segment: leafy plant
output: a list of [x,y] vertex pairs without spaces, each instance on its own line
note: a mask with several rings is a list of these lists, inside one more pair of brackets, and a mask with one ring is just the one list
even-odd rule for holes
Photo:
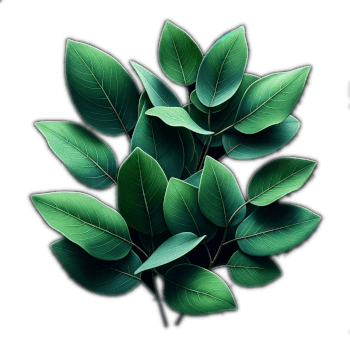
[[108,135],[126,134],[130,141],[130,155],[119,167],[112,150],[88,128],[74,123],[59,121],[42,121],[35,124],[46,139],[51,149],[79,181],[91,188],[100,189],[118,186],[117,211],[86,194],[74,192],[57,192],[34,195],[30,198],[47,224],[64,236],[52,245],[52,251],[71,277],[84,287],[97,293],[115,295],[126,293],[142,283],[156,296],[165,326],[167,322],[163,306],[163,298],[156,287],[155,278],[159,275],[164,281],[164,301],[179,314],[178,324],[184,315],[200,315],[236,309],[236,302],[226,283],[210,270],[222,266],[227,267],[231,278],[236,284],[246,287],[263,286],[277,279],[282,273],[271,257],[300,245],[318,227],[321,217],[302,207],[278,202],[280,198],[301,188],[314,171],[316,161],[291,157],[275,159],[258,170],[250,180],[246,199],[232,172],[218,161],[226,156],[235,159],[253,159],[273,153],[291,141],[298,131],[300,122],[291,114],[301,95],[311,67],[304,67],[260,77],[245,72],[248,56],[248,50],[244,28],[240,27],[221,37],[204,56],[196,43],[187,33],[170,22],[165,22],[159,46],[159,61],[164,72],[172,81],[185,87],[188,92],[188,101],[184,106],[170,88],[160,79],[138,63],[131,62],[145,89],[140,95],[132,78],[119,62],[104,52],[87,44],[68,40],[66,55],[66,78],[71,97],[80,116],[91,128]]

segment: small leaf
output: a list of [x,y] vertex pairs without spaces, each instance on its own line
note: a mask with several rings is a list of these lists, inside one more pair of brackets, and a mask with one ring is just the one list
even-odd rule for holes
[[184,264],[190,264],[190,262],[188,258],[184,256],[181,257],[164,265],[156,267],[156,271],[162,275],[165,275],[167,271],[171,270],[169,269],[177,265]]
[[216,113],[222,110],[228,105],[230,100],[225,101],[224,103],[219,105],[215,107],[210,108],[202,104],[198,98],[196,90],[195,90],[191,93],[190,98],[190,99],[194,106],[199,110],[204,113],[208,114],[210,110],[211,113]]
[[154,116],[159,118],[168,125],[178,127],[184,127],[197,133],[202,134],[209,135],[214,133],[204,129],[200,127],[193,121],[189,115],[183,108],[175,107],[155,107],[150,109],[145,113],[148,115]]
[[185,182],[198,188],[199,188],[201,176],[203,171],[203,169],[201,169],[201,170],[197,172],[185,180],[183,181]]
[[250,181],[248,187],[248,198],[251,203],[258,206],[264,206],[270,204],[289,193],[297,190],[304,185],[312,173],[317,163],[311,160],[296,158],[279,158],[265,165],[256,172]]
[[205,269],[195,265],[187,264],[183,264],[172,267],[163,277],[165,282],[165,300],[170,307],[179,313],[193,315],[200,315],[232,310],[236,310],[236,303],[227,285],[217,275]]
[[74,280],[85,288],[100,294],[111,295],[119,295],[130,291],[136,287],[141,281],[140,274],[133,274],[133,271],[139,267],[142,263],[138,256],[131,250],[128,255],[122,259],[117,261],[103,261],[92,257],[77,245],[66,239],[62,239],[51,244],[52,251],[67,272]]
[[184,161],[184,167],[183,171],[181,175],[181,178],[186,178],[191,175],[195,172],[196,168],[193,164],[193,159],[195,155],[195,145],[193,137],[191,131],[185,128],[177,128],[179,134],[182,142],[185,160]]
[[135,62],[131,62],[131,64],[140,78],[144,86],[150,100],[154,106],[178,107],[182,107],[180,102],[172,90],[162,81],[148,70],[143,67]]
[[163,214],[163,201],[167,185],[167,179],[162,169],[154,159],[139,148],[136,148],[123,163],[119,170],[118,177],[118,206],[122,215],[128,224],[130,226],[136,230],[152,235],[165,231],[167,229]]
[[184,31],[167,20],[164,26],[161,37],[159,47],[159,59],[161,67],[167,76],[176,83],[187,86],[195,83],[199,67],[203,57],[201,51],[193,39]]
[[204,240],[206,236],[199,237],[193,233],[189,232],[182,232],[170,238],[157,248],[153,254],[135,271],[135,274],[139,273],[143,271],[164,265],[179,258],[179,257],[183,256],[197,246],[200,242]]
[[282,274],[278,266],[273,260],[268,257],[256,257],[248,256],[243,253],[237,250],[232,256],[226,266],[228,267],[229,273],[233,281],[239,285],[246,287],[254,287],[263,286],[277,279]]
[[321,220],[321,217],[302,207],[288,204],[276,204],[262,208],[258,208],[241,223],[237,229],[236,236],[240,249],[247,254],[257,256],[267,256],[284,252],[297,246],[307,239],[316,228]]
[[71,241],[77,244],[94,257],[103,260],[116,260],[121,259],[129,253],[132,244],[128,228],[122,216],[116,211],[90,196],[82,193],[72,192],[56,192],[52,193],[40,194],[30,196],[34,205],[48,225],[59,232]]
[[80,125],[69,122],[37,122],[35,125],[44,136],[52,150],[57,156],[67,167],[76,178],[84,184],[91,187],[99,189],[107,188],[116,183],[117,169],[117,163],[114,155],[111,149],[100,139],[93,134],[88,130]]

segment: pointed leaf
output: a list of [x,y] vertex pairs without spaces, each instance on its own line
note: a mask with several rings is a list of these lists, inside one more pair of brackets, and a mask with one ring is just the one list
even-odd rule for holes
[[197,172],[190,177],[183,181],[185,182],[198,188],[199,188],[201,176],[203,171],[203,169],[201,169],[201,170]]
[[99,189],[107,188],[116,183],[117,169],[117,163],[114,155],[111,149],[100,139],[85,128],[77,124],[61,121],[63,122],[37,122],[35,125],[44,136],[52,150],[78,180],[88,186]]
[[307,239],[316,228],[321,220],[321,217],[302,207],[288,204],[274,204],[274,205],[262,208],[258,208],[241,223],[237,229],[236,236],[240,249],[247,254],[257,256],[267,256],[284,252],[297,246]]
[[159,165],[154,159],[139,148],[136,148],[123,163],[119,170],[118,177],[118,206],[122,215],[128,224],[130,226],[136,230],[152,235],[165,231],[167,229],[163,214],[163,202],[167,184],[167,179],[163,171]]
[[85,288],[100,294],[111,295],[119,295],[130,291],[136,287],[141,281],[140,274],[133,274],[133,271],[139,267],[142,263],[138,256],[131,250],[128,255],[122,259],[117,261],[103,261],[92,257],[77,245],[66,239],[62,239],[53,243],[51,246],[52,251],[67,272],[74,280]]
[[136,123],[137,119],[137,110],[139,95],[136,85],[130,76],[120,63],[107,54],[89,45],[69,40],[67,41],[66,64],[66,74],[67,82],[72,99],[77,109],[84,121],[100,132],[111,135],[118,135],[123,133],[132,129]]
[[127,225],[121,215],[116,211],[90,196],[82,193],[70,192],[56,192],[52,193],[40,194],[30,196],[34,205],[48,225],[59,232],[71,241],[77,244],[94,257],[103,260],[116,260],[121,259],[129,253],[132,244]]
[[135,274],[139,273],[146,270],[161,266],[173,261],[186,254],[194,248],[202,241],[207,237],[205,236],[200,237],[190,232],[182,232],[170,238],[157,248],[153,254],[135,271]]

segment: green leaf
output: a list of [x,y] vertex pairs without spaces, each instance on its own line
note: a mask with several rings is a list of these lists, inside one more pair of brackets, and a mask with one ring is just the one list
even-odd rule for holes
[[131,64],[140,78],[144,86],[150,100],[154,106],[178,107],[182,107],[180,102],[172,90],[162,81],[148,70],[143,67],[135,62],[131,62]]
[[138,147],[156,160],[162,168],[167,177],[180,177],[183,171],[185,158],[183,143],[177,128],[174,128],[164,123],[159,119],[145,114],[146,106],[144,106],[134,131],[131,142],[131,151]]
[[75,177],[84,184],[91,187],[99,189],[107,188],[116,183],[117,169],[117,163],[114,155],[112,151],[104,142],[82,126],[68,122],[36,122],[36,126],[46,139],[51,149],[66,166]]
[[239,131],[246,134],[254,134],[266,128],[271,125],[280,123],[289,116],[297,103],[301,95],[308,75],[311,67],[303,67],[291,71],[272,74],[262,78],[253,83],[246,92],[240,104],[237,114],[237,121],[234,127]]
[[164,265],[160,266],[156,268],[156,271],[162,275],[165,275],[167,271],[171,270],[169,269],[177,265],[184,264],[189,264],[190,262],[188,258],[184,256],[181,257]]
[[[199,191],[199,204],[202,211],[208,219],[218,226],[224,227],[230,224],[233,225],[241,221],[245,217],[246,208],[242,205],[246,203],[234,176],[229,169],[212,158],[207,155],[205,162],[203,171],[200,182]],[[235,213],[234,218],[231,217]],[[238,210],[241,206],[242,208]]]
[[52,251],[69,275],[78,283],[84,287],[96,293],[116,296],[128,292],[135,288],[141,282],[140,274],[132,274],[142,263],[138,256],[131,250],[128,255],[122,259],[117,261],[103,261],[92,257],[77,245],[66,239],[62,239],[53,243],[51,246]]
[[[178,131],[182,142],[184,153],[184,167],[183,171],[181,175],[181,178],[186,178],[194,173],[196,169],[196,167],[193,163],[193,159],[195,155],[195,145],[193,137],[191,131],[185,128],[177,128]],[[176,177],[180,177],[178,176],[173,176]]]
[[198,201],[198,195],[199,189],[196,187],[177,179],[172,178],[169,182],[164,201],[164,216],[168,227],[173,235],[176,235],[182,232],[192,232],[198,236],[202,236],[207,235],[208,240],[212,239],[217,231],[217,227],[210,222],[203,214],[200,209]]
[[140,116],[143,108],[144,106],[145,103],[146,105],[146,110],[152,108],[153,106],[151,101],[150,100],[146,91],[143,91],[140,97],[138,107],[138,116]]
[[299,129],[300,125],[299,121],[291,115],[282,122],[282,123],[271,126],[255,134],[250,135],[241,133],[232,128],[223,134],[223,145],[228,156],[234,159],[251,159],[261,157],[273,153],[287,144],[295,136]]
[[184,31],[167,20],[164,26],[159,45],[159,59],[161,67],[166,75],[173,81],[178,84],[187,86],[195,83],[199,67],[203,57],[201,51],[193,39]]
[[183,314],[196,315],[208,314],[213,313],[236,309],[236,303],[227,285],[215,274],[205,269],[195,265],[187,264],[182,264],[173,267],[163,276],[165,283],[165,300],[170,307],[176,311]]
[[165,231],[167,229],[163,214],[163,201],[167,185],[167,179],[162,169],[154,159],[139,148],[136,148],[123,163],[119,170],[118,177],[118,206],[122,215],[128,224],[130,226],[136,230],[152,235]]
[[233,96],[237,90],[242,80],[247,62],[248,54],[248,49],[245,35],[244,26],[239,28],[225,35],[215,43],[205,56],[199,68],[196,87],[197,95],[202,104],[208,107],[214,107],[223,103]]
[[190,232],[182,232],[170,238],[157,248],[153,254],[135,271],[135,274],[139,273],[143,271],[164,265],[179,258],[179,257],[183,256],[193,249],[202,241],[207,237],[205,236],[199,237],[195,234]]
[[66,62],[66,77],[69,90],[73,101],[77,109],[84,121],[100,132],[110,135],[119,135],[132,129],[136,123],[138,115],[137,110],[139,95],[136,85],[130,76],[120,63],[110,56],[103,52],[89,45],[69,40],[67,41]]
[[34,205],[48,225],[59,232],[71,241],[77,244],[94,257],[103,260],[116,260],[121,259],[129,253],[132,244],[128,228],[122,216],[116,211],[90,196],[82,193],[72,192],[56,192],[52,193],[40,194],[30,196]]
[[165,123],[171,126],[178,127],[184,127],[197,133],[202,134],[209,135],[214,133],[204,129],[200,127],[193,121],[189,115],[183,108],[175,107],[155,107],[147,110],[146,114],[160,118]]
[[203,169],[201,169],[201,170],[197,172],[185,180],[183,181],[185,182],[198,188],[199,188],[201,176],[203,171]]
[[165,231],[157,234],[153,236],[150,235],[142,232],[139,232],[139,237],[142,244],[145,248],[150,254],[168,239],[173,236],[168,229]]
[[256,257],[248,256],[243,253],[237,250],[232,256],[229,261],[227,265],[229,272],[229,274],[233,281],[239,285],[246,287],[254,287],[263,286],[275,280],[281,276],[281,272],[277,264],[273,260],[268,257]]
[[297,190],[304,185],[312,173],[317,163],[311,160],[296,158],[279,158],[265,165],[256,172],[250,181],[248,187],[248,198],[251,203],[258,206],[264,206],[270,204],[289,193]]
[[258,208],[241,223],[237,229],[236,236],[240,249],[247,254],[257,256],[267,256],[284,252],[297,246],[307,239],[316,228],[321,220],[321,217],[302,207],[288,204],[274,204],[274,205],[262,208]]
[[230,100],[225,101],[224,103],[219,105],[215,107],[210,108],[202,104],[198,98],[196,90],[195,90],[191,93],[190,98],[190,99],[194,106],[202,112],[208,114],[210,110],[211,113],[216,113],[220,111],[225,108],[228,104]]

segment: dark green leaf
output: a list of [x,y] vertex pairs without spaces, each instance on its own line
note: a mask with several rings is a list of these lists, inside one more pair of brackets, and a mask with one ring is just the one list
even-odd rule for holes
[[142,232],[139,232],[139,237],[142,244],[145,248],[150,254],[156,249],[163,243],[172,236],[171,232],[168,230],[165,231],[157,234],[153,236],[150,235]]
[[201,170],[197,172],[185,180],[183,181],[185,182],[198,188],[199,188],[200,181],[203,170],[202,168]]
[[184,256],[181,257],[164,265],[160,266],[156,268],[156,271],[162,275],[166,274],[167,271],[174,266],[182,264],[189,264],[190,262],[188,258]]
[[215,107],[210,108],[202,104],[198,98],[196,90],[195,90],[191,93],[190,98],[190,99],[194,106],[202,112],[208,114],[210,109],[211,114],[212,113],[216,113],[220,111],[225,108],[228,104],[230,100],[225,101],[224,103]]
[[152,103],[149,98],[146,91],[143,91],[143,92],[140,97],[138,107],[138,116],[140,116],[143,108],[144,104],[146,104],[146,110],[151,108],[153,107]]
[[185,159],[184,163],[184,167],[183,171],[181,175],[181,178],[186,178],[191,175],[195,172],[196,168],[193,163],[193,159],[195,155],[195,145],[193,137],[191,131],[185,128],[177,128],[178,131],[181,139],[184,151],[184,155]]

